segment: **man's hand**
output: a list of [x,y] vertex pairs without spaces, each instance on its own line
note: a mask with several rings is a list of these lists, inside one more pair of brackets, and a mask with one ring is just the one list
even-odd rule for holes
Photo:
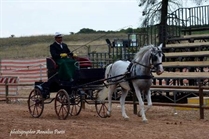
[[77,54],[73,54],[73,57],[77,57]]
[[71,57],[73,57],[73,53],[71,51],[68,55]]
[[60,56],[62,58],[67,57],[67,53],[61,53]]

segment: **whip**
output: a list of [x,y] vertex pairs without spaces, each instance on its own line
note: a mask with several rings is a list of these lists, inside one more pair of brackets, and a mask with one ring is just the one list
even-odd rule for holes
[[[73,50],[70,52],[73,52],[91,43],[107,35],[109,33],[105,33],[105,34],[97,38],[90,41],[85,44],[84,44]],[[132,27],[132,25],[128,25],[130,26],[126,26],[122,28],[117,29],[116,31],[129,27]]]

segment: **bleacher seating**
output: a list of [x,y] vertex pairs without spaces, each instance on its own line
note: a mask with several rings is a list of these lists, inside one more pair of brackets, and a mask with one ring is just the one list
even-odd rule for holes
[[[209,50],[208,52],[209,41],[207,42],[196,41],[194,38],[202,39],[203,38],[207,36],[201,34],[202,35],[193,35],[189,36],[189,35],[182,37],[183,39],[173,38],[168,39],[174,41],[175,40],[174,44],[166,44],[166,49],[165,47],[163,51],[165,52],[165,58],[163,64],[165,71],[162,75],[159,76],[154,74],[155,79],[154,77],[153,85],[161,86],[163,85],[167,85],[167,88],[161,88],[157,87],[157,88],[152,87],[151,89],[153,94],[165,94],[164,96],[170,101],[171,101],[175,102],[180,101],[190,96],[197,96],[199,92],[199,90],[198,89],[194,89],[188,88],[191,86],[198,86],[200,82],[204,85],[208,85],[209,74],[208,70],[209,66]],[[170,86],[187,86],[189,87],[186,89],[173,89],[168,87]],[[205,89],[203,92],[207,95],[209,95],[209,90]],[[193,41],[185,42],[185,41],[182,40],[191,40],[195,40]],[[158,80],[158,82],[155,81]],[[209,40],[209,35],[208,37]]]

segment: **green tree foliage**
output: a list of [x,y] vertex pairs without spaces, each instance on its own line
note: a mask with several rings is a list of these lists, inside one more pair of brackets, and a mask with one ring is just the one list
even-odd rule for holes
[[78,33],[77,31],[78,34],[81,33],[85,34],[86,32],[86,34],[91,33],[127,33],[125,34],[134,33],[144,33],[145,28],[133,28],[121,29],[120,31],[116,31],[108,30],[109,31],[99,30],[97,31],[92,29],[86,28],[81,29]]
[[120,31],[116,31],[108,30],[109,31],[99,30],[97,31],[92,29],[86,28],[81,29],[79,32],[76,33],[81,33],[85,34],[86,32],[86,34],[91,33],[126,33],[126,34],[130,33],[134,33],[134,32],[138,33],[143,31],[143,28],[138,28],[134,29],[134,28],[121,29]]
[[92,29],[86,28],[81,29],[78,33],[96,33],[96,31]]

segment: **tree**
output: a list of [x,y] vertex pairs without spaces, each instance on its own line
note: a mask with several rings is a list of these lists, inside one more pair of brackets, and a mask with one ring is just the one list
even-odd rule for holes
[[133,33],[134,31],[134,29],[132,28],[128,28],[126,29],[122,29],[118,32],[125,33]]
[[[167,17],[168,13],[174,9],[178,8],[182,5],[180,2],[180,0],[179,1],[177,0],[138,0],[139,2],[139,7],[144,7],[144,9],[142,13],[142,16],[146,16],[145,17],[142,23],[142,27],[146,27],[148,25],[153,25],[156,23],[158,23],[159,30],[158,31],[159,43],[161,43],[165,44],[166,37],[167,33],[166,34]],[[209,1],[209,0],[189,0],[194,2],[198,5],[199,5],[203,2],[205,2]]]
[[78,33],[96,33],[96,31],[92,29],[86,28],[81,29]]

